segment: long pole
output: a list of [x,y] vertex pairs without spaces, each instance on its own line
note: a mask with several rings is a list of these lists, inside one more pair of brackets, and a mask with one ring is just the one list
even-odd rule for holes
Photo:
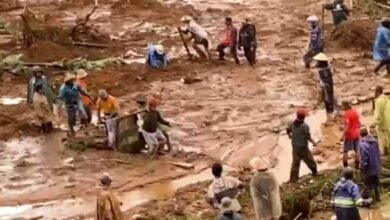
[[187,53],[190,59],[191,60],[192,60],[192,56],[188,48],[187,44],[185,40],[182,32],[180,28],[181,27],[178,27],[178,31],[180,35],[181,39],[183,43]]

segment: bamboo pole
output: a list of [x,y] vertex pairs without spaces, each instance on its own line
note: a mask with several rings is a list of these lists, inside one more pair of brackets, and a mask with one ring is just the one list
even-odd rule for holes
[[188,48],[187,44],[185,40],[182,32],[179,26],[178,28],[177,28],[180,35],[180,36],[185,48],[190,60],[192,60],[192,56]]

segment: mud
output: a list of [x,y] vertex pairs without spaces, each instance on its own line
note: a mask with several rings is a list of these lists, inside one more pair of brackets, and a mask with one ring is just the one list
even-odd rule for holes
[[[173,125],[171,136],[175,150],[182,153],[152,160],[143,155],[125,155],[114,152],[90,150],[80,153],[63,148],[61,141],[64,133],[57,133],[50,137],[33,139],[29,136],[39,135],[31,124],[31,112],[24,102],[13,105],[0,104],[0,110],[6,114],[0,116],[0,140],[12,139],[1,146],[2,178],[6,180],[1,185],[2,194],[0,201],[2,215],[20,217],[39,215],[45,212],[49,218],[57,212],[61,215],[60,219],[73,218],[72,213],[82,218],[88,218],[93,212],[97,181],[103,172],[109,171],[114,179],[114,189],[124,201],[123,209],[131,218],[136,212],[151,216],[171,216],[188,214],[205,219],[214,214],[204,201],[205,182],[184,189],[180,187],[212,177],[207,170],[205,175],[175,167],[166,163],[173,160],[191,162],[199,169],[208,167],[214,160],[220,160],[236,169],[247,165],[247,161],[254,156],[264,156],[275,164],[279,182],[287,180],[291,155],[289,141],[283,132],[287,124],[293,120],[296,108],[304,106],[309,110],[324,107],[316,101],[318,83],[317,70],[305,70],[301,58],[306,51],[308,31],[305,19],[308,14],[320,12],[305,1],[292,2],[283,0],[239,1],[222,0],[217,3],[196,0],[159,2],[149,1],[99,1],[99,8],[88,24],[105,39],[108,35],[114,47],[104,48],[75,47],[65,40],[53,41],[55,35],[47,32],[45,40],[50,42],[37,42],[28,50],[17,48],[17,44],[0,45],[0,49],[24,53],[27,62],[49,62],[83,56],[93,59],[103,58],[125,54],[129,55],[129,65],[110,66],[100,71],[90,71],[87,79],[91,93],[95,95],[99,89],[104,88],[121,101],[121,111],[128,112],[136,108],[132,98],[139,93],[159,93],[162,98],[161,112]],[[230,57],[224,62],[207,63],[199,61],[189,63],[176,30],[181,16],[187,14],[195,15],[197,21],[205,27],[212,37],[213,54],[216,46],[224,37],[223,17],[232,16],[237,27],[243,18],[250,17],[257,27],[259,42],[257,67],[249,67],[241,54],[242,65],[237,66],[232,63]],[[331,57],[337,100],[365,100],[372,95],[370,88],[376,85],[388,85],[388,79],[371,74],[374,64],[367,53],[358,49],[353,53],[343,47],[343,38],[327,42],[327,55]],[[60,30],[69,30],[92,9],[93,1],[68,1],[66,6],[48,1],[33,1],[32,9]],[[308,118],[315,138],[321,141],[316,158],[323,168],[339,165],[340,147],[340,122],[327,128],[321,125],[325,116],[324,111],[317,111]],[[164,71],[147,70],[142,63],[147,43],[163,43],[173,63]],[[23,98],[26,94],[27,78],[4,74],[0,85],[0,97]],[[183,84],[180,79],[195,71],[202,81],[192,84]],[[51,80],[61,82],[62,75],[49,68],[44,71]],[[20,10],[12,10],[4,14],[4,19],[8,21],[17,20]],[[130,164],[118,164],[112,159],[129,160]],[[100,38],[87,37],[92,42],[99,42]],[[306,167],[302,165],[301,174],[308,173]],[[150,203],[132,208],[151,199]],[[172,184],[177,179],[186,183]],[[281,136],[271,132],[282,131]],[[11,137],[23,137],[17,141]],[[247,209],[250,214],[250,202]]]
[[366,51],[371,51],[372,49],[373,43],[375,39],[376,30],[378,25],[379,24],[375,22],[370,20],[352,20],[341,23],[331,34],[331,39],[333,40],[342,48],[358,49]]

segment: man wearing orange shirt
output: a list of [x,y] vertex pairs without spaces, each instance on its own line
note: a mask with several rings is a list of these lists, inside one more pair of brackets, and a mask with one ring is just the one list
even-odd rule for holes
[[106,90],[100,90],[99,93],[99,98],[97,102],[97,114],[99,123],[101,123],[102,122],[101,113],[103,110],[104,117],[107,118],[114,118],[118,116],[119,110],[119,104],[115,97],[112,96],[108,94]]
[[[91,109],[93,106],[93,102],[87,97],[83,95],[81,95],[81,100],[84,106],[85,111],[87,115],[87,121],[86,121],[88,124],[91,123],[92,118]],[[88,74],[85,70],[81,69],[80,69],[76,71],[77,83],[84,91],[88,91],[87,89],[87,85],[86,78],[88,75]]]
[[359,114],[353,109],[348,101],[343,101],[342,104],[344,111],[344,133],[342,139],[344,140],[343,159],[343,163],[344,167],[348,167],[348,152],[353,150],[355,153],[355,166],[358,170],[359,166],[359,155],[358,148],[359,150],[360,129],[360,125]]
[[237,54],[238,32],[237,28],[233,25],[232,18],[228,17],[225,18],[226,30],[226,37],[223,43],[219,44],[217,49],[219,53],[219,58],[220,60],[224,60],[224,56],[225,54],[224,49],[226,48],[230,48],[230,52],[232,55],[234,59],[236,64],[240,64]]

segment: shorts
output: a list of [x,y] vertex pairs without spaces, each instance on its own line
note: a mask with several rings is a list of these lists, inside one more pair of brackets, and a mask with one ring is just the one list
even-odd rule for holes
[[195,40],[194,42],[195,44],[199,44],[203,45],[206,49],[209,49],[209,41],[206,39],[203,39],[199,40]]
[[359,139],[347,140],[346,138],[344,141],[344,152],[352,151],[352,150],[356,152],[358,148],[359,143]]
[[166,143],[167,142],[166,138],[160,129],[157,129],[156,132],[152,133],[141,130],[141,132],[145,140],[145,141],[149,148],[153,148],[158,146],[162,143]]

